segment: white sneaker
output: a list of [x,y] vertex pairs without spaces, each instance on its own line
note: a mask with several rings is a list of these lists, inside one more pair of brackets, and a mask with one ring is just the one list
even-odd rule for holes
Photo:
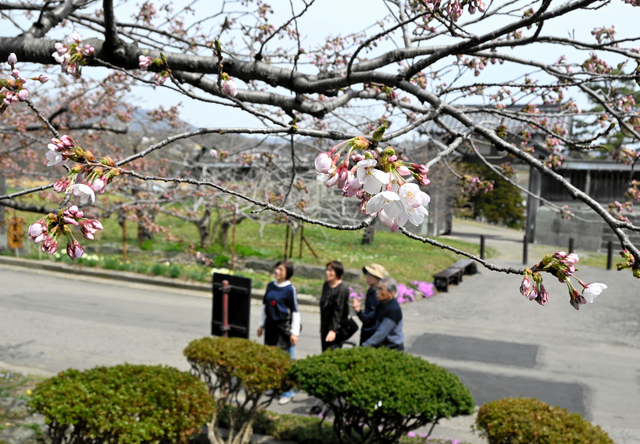
[[278,403],[279,405],[283,405],[287,404],[292,401],[293,397],[294,396],[291,396],[287,397],[283,397],[279,398]]

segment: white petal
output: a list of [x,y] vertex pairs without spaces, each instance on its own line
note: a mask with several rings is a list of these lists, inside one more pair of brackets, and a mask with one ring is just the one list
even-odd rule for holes
[[371,198],[367,203],[366,207],[367,213],[371,214],[380,211],[388,201],[387,200],[382,193],[380,193]]
[[363,189],[368,193],[373,195],[381,192],[383,186],[382,182],[381,182],[374,177],[370,175],[365,175],[365,181],[361,183],[363,183]]
[[383,184],[385,184],[389,183],[390,179],[390,174],[374,168],[373,167],[370,171],[371,175],[372,175]]

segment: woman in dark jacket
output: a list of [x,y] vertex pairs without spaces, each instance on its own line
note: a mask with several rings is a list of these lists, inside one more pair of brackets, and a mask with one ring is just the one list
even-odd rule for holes
[[339,347],[343,344],[336,342],[336,336],[341,325],[345,325],[348,321],[349,309],[348,300],[349,290],[343,283],[341,279],[344,271],[343,265],[338,261],[331,261],[326,266],[326,281],[323,286],[320,304],[321,325],[320,323],[321,344],[323,353],[328,348],[334,348]]

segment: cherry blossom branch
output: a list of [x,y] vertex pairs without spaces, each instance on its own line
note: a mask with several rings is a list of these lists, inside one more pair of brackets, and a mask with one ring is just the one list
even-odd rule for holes
[[222,192],[244,200],[254,205],[261,207],[261,210],[255,211],[264,211],[266,210],[284,214],[304,222],[337,230],[346,231],[356,231],[365,228],[371,224],[373,218],[368,218],[355,225],[349,225],[335,224],[307,217],[300,214],[272,204],[252,198],[236,191],[228,189],[214,182],[198,180],[190,178],[150,176],[141,174],[128,170],[122,170],[122,174],[146,181],[154,181],[180,183],[185,183],[193,185],[210,187]]
[[297,15],[295,15],[276,30],[261,42],[261,45],[258,51],[254,56],[254,60],[258,61],[262,61],[262,52],[268,42],[279,33],[288,26],[292,22],[303,16],[307,11],[313,4],[316,0],[310,0],[308,3],[304,0],[302,1],[305,5],[304,9]]

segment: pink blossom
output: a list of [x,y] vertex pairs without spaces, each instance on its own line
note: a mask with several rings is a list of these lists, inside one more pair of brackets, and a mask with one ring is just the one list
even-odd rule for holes
[[579,261],[579,257],[575,253],[571,253],[564,258],[563,262],[570,265],[574,265]]
[[14,79],[18,79],[20,78],[20,74],[18,69],[13,69],[11,75]]
[[403,165],[396,168],[396,171],[402,176],[406,176],[411,174],[411,172],[408,167],[407,167]]
[[22,89],[18,92],[18,96],[21,100],[26,101],[29,95],[29,94],[28,90],[24,89]]
[[99,192],[104,189],[105,185],[105,181],[101,178],[98,178],[94,180],[91,186],[94,192]]
[[522,295],[528,298],[529,298],[533,289],[531,278],[529,274],[525,274],[523,280],[521,284],[520,291]]
[[29,226],[28,231],[29,236],[35,239],[39,236],[45,231],[45,227],[41,221],[39,221]]
[[15,53],[10,53],[9,57],[8,58],[7,63],[12,66],[16,64],[17,62],[17,57]]
[[322,174],[326,174],[330,173],[333,166],[333,162],[328,152],[324,152],[319,154],[315,160],[315,166],[317,171]]
[[148,57],[140,54],[139,59],[139,66],[141,70],[146,71],[151,66],[153,59],[152,57]]
[[223,88],[223,92],[228,95],[234,98],[237,94],[237,87],[235,83],[231,78],[224,83]]
[[50,77],[49,76],[45,74],[41,74],[38,78],[41,84],[47,83],[50,79]]

